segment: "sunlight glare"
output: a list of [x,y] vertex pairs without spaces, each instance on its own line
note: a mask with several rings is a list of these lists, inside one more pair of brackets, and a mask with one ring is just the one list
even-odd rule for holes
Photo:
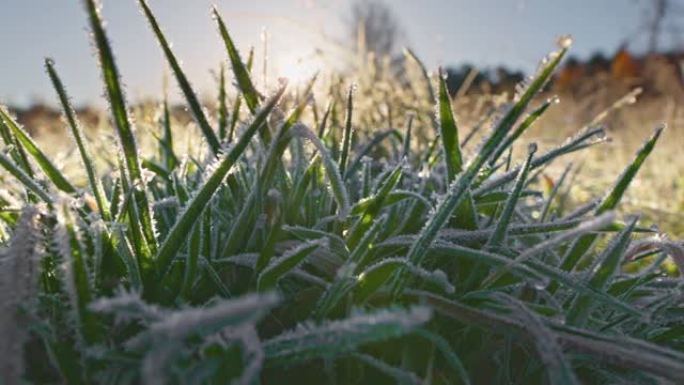
[[301,84],[306,82],[323,67],[319,57],[312,53],[306,55],[302,55],[294,53],[286,53],[277,58],[276,69],[279,77],[283,77],[288,79],[290,84]]

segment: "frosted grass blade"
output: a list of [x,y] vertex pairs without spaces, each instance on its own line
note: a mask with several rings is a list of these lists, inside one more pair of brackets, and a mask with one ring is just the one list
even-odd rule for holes
[[459,140],[458,129],[452,106],[451,99],[447,88],[445,74],[440,67],[439,74],[439,98],[438,107],[440,122],[440,136],[442,144],[447,174],[447,184],[451,183],[455,178],[463,169],[463,160]]
[[350,87],[348,91],[346,108],[345,123],[342,141],[342,144],[339,161],[339,174],[345,179],[347,167],[348,157],[350,151],[353,133],[352,128],[353,104],[353,98],[354,88]]
[[231,62],[234,74],[243,97],[250,111],[254,114],[260,101],[259,94],[255,88],[250,77],[248,69],[245,66],[222,18],[215,7],[212,11],[214,17],[217,22],[220,34],[224,42],[227,53]]
[[529,146],[527,158],[518,176],[514,187],[507,200],[503,210],[496,223],[496,226],[494,232],[488,242],[488,246],[495,249],[501,246],[505,239],[508,228],[514,213],[515,208],[520,198],[520,196],[528,175],[533,156],[537,149],[536,143]]
[[294,249],[287,252],[279,258],[272,260],[270,264],[259,274],[257,282],[257,290],[260,292],[271,289],[276,286],[279,279],[289,272],[296,268],[314,251],[320,247],[325,247],[328,239],[324,238],[323,239],[307,242]]
[[72,135],[76,143],[87,174],[88,180],[99,211],[102,218],[106,221],[110,220],[110,216],[108,207],[101,184],[96,171],[92,157],[85,141],[83,133],[74,111],[69,101],[69,98],[63,85],[54,67],[54,62],[46,58],[45,63],[48,74],[58,95],[60,101],[65,115],[66,120],[71,130]]
[[177,60],[158,23],[147,3],[147,0],[139,0],[139,4],[157,38],[160,45],[175,76],[180,88],[184,95],[194,118],[201,130],[213,153],[217,154],[220,148],[220,144],[215,132],[208,122],[206,115],[191,85]]
[[[657,128],[652,136],[644,144],[638,151],[634,159],[631,163],[623,172],[608,195],[602,201],[594,213],[597,215],[613,209],[617,206],[628,187],[634,178],[646,159],[654,149],[655,145],[663,131],[664,125]],[[592,246],[597,236],[589,234],[582,237],[575,241],[571,247],[564,256],[561,268],[566,271],[573,270],[581,258]]]
[[228,124],[228,109],[226,99],[226,92],[225,69],[223,63],[220,67],[219,78],[218,110],[218,127],[219,137],[221,141],[226,140]]
[[105,90],[108,97],[113,120],[120,142],[126,167],[120,178],[128,178],[130,186],[136,189],[135,196],[135,204],[140,217],[140,223],[133,223],[132,226],[140,227],[147,243],[151,248],[151,253],[156,250],[157,240],[156,240],[151,209],[146,194],[142,191],[138,191],[136,187],[143,183],[140,161],[138,157],[138,150],[127,108],[123,90],[120,82],[118,69],[115,62],[113,53],[109,44],[100,14],[99,7],[96,0],[84,0],[85,6],[94,42],[97,49]]

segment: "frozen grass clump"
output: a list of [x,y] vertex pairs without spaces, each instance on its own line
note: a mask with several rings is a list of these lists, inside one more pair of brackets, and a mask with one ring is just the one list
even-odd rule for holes
[[684,324],[681,278],[664,267],[671,260],[683,267],[683,244],[642,226],[636,216],[623,219],[614,211],[660,137],[662,127],[647,139],[607,193],[568,208],[558,197],[572,178],[562,178],[553,189],[540,189],[541,171],[566,154],[592,151],[604,141],[601,127],[586,127],[559,147],[542,152],[532,145],[519,164],[511,149],[523,140],[525,131],[556,103],[536,99],[570,47],[567,37],[496,116],[484,117],[479,144],[456,123],[458,114],[442,76],[434,80],[410,50],[405,65],[407,86],[389,95],[332,81],[314,98],[314,78],[299,90],[282,82],[273,90],[258,90],[250,76],[252,54],[244,63],[218,10],[213,12],[238,87],[235,98],[227,97],[225,74],[218,83],[218,115],[215,120],[201,104],[146,1],[139,1],[195,119],[193,147],[179,153],[179,134],[165,102],[159,106],[161,119],[147,122],[148,130],[136,132],[96,1],[84,0],[120,152],[104,162],[93,154],[72,109],[54,62],[46,62],[83,168],[83,185],[70,180],[3,108],[0,112],[1,165],[4,186],[0,199],[0,335],[4,343],[0,362],[5,383],[205,383],[209,384],[356,383],[523,383],[528,384],[679,383],[684,376]]

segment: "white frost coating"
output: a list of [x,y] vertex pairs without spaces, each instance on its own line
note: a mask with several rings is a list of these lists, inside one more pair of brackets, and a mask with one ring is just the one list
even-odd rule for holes
[[138,319],[146,323],[156,322],[164,318],[169,313],[155,305],[145,303],[141,298],[139,293],[123,289],[119,289],[117,293],[114,297],[100,298],[89,305],[89,309],[95,312],[114,314],[117,322],[121,322]]
[[160,343],[170,340],[179,340],[193,334],[211,334],[228,326],[238,326],[255,322],[279,302],[279,298],[274,292],[262,295],[251,294],[235,299],[219,301],[210,306],[202,308],[191,308],[170,312],[163,319],[151,324],[148,330],[127,343],[130,348],[137,349],[145,348],[150,343]]

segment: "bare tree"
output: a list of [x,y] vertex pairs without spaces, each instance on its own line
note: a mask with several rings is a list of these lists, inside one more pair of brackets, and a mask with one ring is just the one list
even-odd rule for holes
[[684,12],[682,5],[678,0],[646,0],[641,2],[644,4],[644,20],[641,29],[646,33],[648,41],[648,51],[652,53],[657,51],[661,48],[661,44],[665,35],[670,35],[674,43],[680,43],[681,33],[678,25]]
[[362,52],[374,52],[378,57],[386,55],[390,55],[394,53],[401,37],[401,29],[396,17],[392,11],[384,2],[377,0],[362,0],[357,2],[352,6],[351,15],[351,19],[349,25],[350,31],[350,36],[356,45],[356,49]]
[[666,11],[669,4],[669,0],[652,0],[652,14],[648,22],[649,44],[648,48],[651,53],[657,51],[659,38],[662,32],[664,19],[666,15]]

